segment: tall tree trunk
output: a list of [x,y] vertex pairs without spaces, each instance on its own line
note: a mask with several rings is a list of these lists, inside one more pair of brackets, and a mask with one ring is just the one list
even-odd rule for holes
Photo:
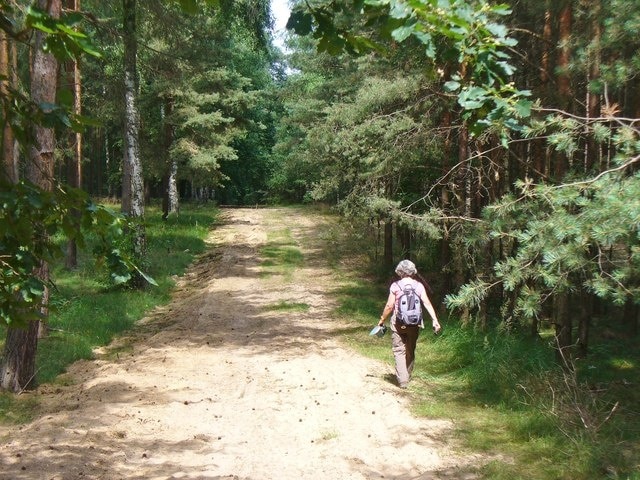
[[3,362],[0,369],[1,381],[1,388],[15,393],[19,393],[35,386],[35,362],[37,349],[39,321],[30,321],[26,328],[9,328],[7,332]]
[[179,197],[177,181],[178,173],[178,166],[177,162],[175,158],[170,158],[169,165],[169,169],[167,183],[167,194],[168,204],[167,213],[175,213],[179,212]]
[[384,264],[386,269],[389,270],[393,267],[393,223],[391,219],[386,219],[384,225]]
[[556,355],[558,362],[565,366],[565,362],[569,357],[569,348],[572,344],[572,317],[569,310],[569,295],[565,292],[559,292],[554,298],[554,317],[556,346],[557,348]]
[[117,188],[115,184],[114,186],[113,175],[114,167],[109,146],[110,140],[109,133],[107,128],[102,128],[103,136],[103,140],[105,163],[105,167],[107,178],[107,192],[108,198],[113,199],[117,198]]
[[[2,117],[4,122],[2,133],[2,148],[3,164],[2,173],[5,179],[12,183],[18,182],[18,171],[17,158],[15,154],[15,136],[12,128],[9,122],[9,113],[6,107],[7,101],[3,107]],[[9,86],[14,75],[11,71],[12,61],[12,42],[8,35],[2,30],[0,30],[0,74],[2,78],[0,82],[0,94],[4,100],[9,97]]]
[[407,225],[396,225],[396,237],[398,240],[401,251],[401,257],[407,259],[411,258],[411,231]]
[[[571,0],[565,0],[560,12],[559,23],[559,50],[556,65],[558,73],[557,78],[557,91],[559,107],[564,110],[570,112],[572,97],[569,67],[571,53],[570,44],[572,29],[572,7]],[[568,170],[571,160],[561,153],[554,155],[554,165],[553,174],[555,182],[561,182]]]
[[540,79],[543,86],[548,85],[550,77],[550,52],[552,48],[552,23],[551,0],[545,0],[545,10],[542,37],[543,42],[541,60]]
[[167,158],[166,161],[166,171],[163,183],[163,219],[166,219],[170,213],[174,213],[179,211],[179,198],[177,186],[177,179],[178,167],[176,159],[169,154],[173,142],[174,130],[172,123],[166,119],[171,116],[173,109],[173,99],[169,98],[166,103],[162,114],[164,122],[164,134],[165,150]]
[[[588,89],[587,92],[587,118],[598,118],[600,115],[600,96],[599,92],[595,92],[590,87],[593,82],[600,79],[601,50],[600,46],[601,40],[601,27],[600,23],[601,9],[601,0],[591,0],[591,21],[590,25],[591,31],[591,45],[589,57]],[[589,135],[585,150],[584,168],[586,172],[591,171],[594,165],[599,161],[600,153],[598,144],[594,139],[593,135]]]
[[[2,388],[18,392],[33,386],[35,374],[35,360],[40,322],[32,321],[23,330],[9,329],[5,346],[2,366],[0,370],[0,379]],[[31,71],[31,98],[38,104],[54,104],[56,100],[58,69],[58,63],[54,56],[43,51],[44,33],[37,31],[35,35]],[[52,191],[53,185],[55,134],[53,129],[36,125],[34,129],[34,144],[31,148],[26,173],[28,179],[43,190]],[[39,0],[38,7],[54,18],[59,18],[61,11],[61,0]],[[33,272],[46,286],[49,279],[49,270],[47,262],[42,262]],[[40,306],[42,314],[46,317],[48,310],[48,289],[46,289]]]
[[[451,110],[447,109],[444,114],[441,123],[446,135],[444,142],[444,151],[442,169],[442,178],[448,178],[449,172],[451,165]],[[451,250],[449,230],[446,224],[443,229],[443,234],[440,243],[440,265],[442,272],[448,266],[451,260]],[[441,186],[440,198],[441,208],[446,212],[450,209],[451,203],[451,193],[449,189],[450,182]],[[443,291],[448,293],[451,289],[451,276],[448,274],[444,276]]]
[[625,302],[623,313],[623,320],[628,331],[630,336],[634,337],[638,335],[638,331],[640,330],[640,310],[639,306],[630,299]]
[[[548,97],[551,96],[551,87],[550,83],[552,66],[551,65],[551,52],[553,47],[552,43],[553,39],[552,21],[551,0],[545,0],[545,7],[542,34],[542,47],[540,73],[541,92]],[[546,142],[541,139],[533,140],[533,167],[535,171],[533,179],[543,179],[550,174],[549,166],[550,164],[550,151]]]
[[565,0],[560,12],[559,25],[559,49],[557,62],[558,76],[557,80],[558,92],[561,104],[560,107],[568,111],[572,99],[569,67],[571,56],[570,44],[572,31],[572,20],[573,16],[571,0]]
[[584,290],[577,293],[580,304],[575,310],[578,316],[577,343],[578,351],[581,356],[586,356],[588,352],[590,327],[593,314],[593,296],[589,291]]
[[[137,54],[136,31],[136,0],[123,0],[124,59],[125,114],[124,155],[122,195],[122,210],[130,216],[135,222],[135,229],[133,241],[133,250],[136,261],[141,264],[146,254],[146,239],[143,219],[144,215],[144,187],[142,167],[139,145],[139,113],[137,105]],[[141,287],[144,282],[141,277],[134,279],[134,284]]]
[[[69,182],[72,187],[81,188],[82,180],[82,132],[74,132],[72,135],[72,141],[74,154],[69,171]],[[74,98],[73,114],[77,115],[81,115],[81,81],[79,61],[76,57],[71,63],[70,68],[70,82],[73,86]],[[69,239],[67,246],[67,253],[65,262],[67,269],[73,269],[77,267],[77,245],[75,239]],[[66,0],[66,9],[78,12],[80,9],[80,0]],[[79,217],[79,212],[75,211],[71,214]]]
[[[459,214],[467,217],[471,217],[470,188],[470,177],[473,171],[470,167],[469,150],[469,133],[467,124],[463,120],[463,124],[460,128],[458,142],[458,157],[459,169],[455,179],[454,195],[458,200],[457,206]],[[458,288],[466,282],[467,274],[467,260],[463,251],[463,242],[459,241],[454,245],[461,251],[453,251],[454,261],[453,266],[454,288]]]

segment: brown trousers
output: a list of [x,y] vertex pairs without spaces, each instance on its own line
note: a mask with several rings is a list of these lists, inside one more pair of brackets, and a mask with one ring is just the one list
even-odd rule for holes
[[416,345],[420,329],[417,327],[408,327],[404,329],[397,328],[398,331],[392,331],[392,350],[394,355],[397,381],[399,386],[405,387],[409,381],[414,367]]

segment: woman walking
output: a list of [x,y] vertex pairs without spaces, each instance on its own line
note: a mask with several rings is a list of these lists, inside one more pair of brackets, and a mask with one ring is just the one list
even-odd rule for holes
[[[378,325],[383,326],[387,317],[393,313],[390,324],[392,333],[392,350],[394,355],[397,381],[400,388],[406,388],[411,377],[414,365],[416,345],[420,329],[425,327],[422,319],[420,302],[431,316],[434,331],[436,335],[441,329],[436,313],[427,295],[425,285],[419,280],[415,264],[409,260],[402,260],[396,267],[395,272],[399,278],[391,284],[388,298]],[[401,321],[400,317],[404,315],[404,305],[411,304],[413,300],[411,300],[412,295],[416,296],[416,301],[419,317],[414,321]]]

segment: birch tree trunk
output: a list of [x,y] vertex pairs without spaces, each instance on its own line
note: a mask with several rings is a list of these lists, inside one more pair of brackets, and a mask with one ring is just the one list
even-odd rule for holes
[[178,165],[176,160],[169,154],[173,142],[174,132],[174,126],[165,118],[170,117],[173,110],[173,99],[167,99],[162,115],[164,122],[164,131],[165,151],[167,156],[166,165],[167,170],[165,174],[163,185],[163,219],[165,219],[172,213],[179,212],[179,198],[177,186],[177,181]]
[[[124,155],[122,197],[122,211],[135,220],[135,229],[133,241],[133,250],[136,261],[140,264],[146,255],[146,239],[143,219],[144,215],[144,188],[142,166],[139,145],[139,113],[137,103],[137,89],[138,85],[137,74],[136,12],[136,0],[123,0],[124,70],[125,110]],[[140,277],[133,281],[138,287],[144,283]]]
[[[0,375],[1,388],[17,392],[34,386],[35,370],[35,360],[37,348],[39,327],[40,321],[31,321],[25,329],[9,328],[5,345]],[[38,31],[34,35],[35,41],[33,49],[31,72],[31,98],[37,104],[54,104],[56,100],[57,82],[59,65],[53,55],[43,50],[45,35]],[[53,129],[35,125],[34,130],[34,143],[31,148],[26,170],[26,178],[44,190],[51,191],[53,187],[55,133]],[[61,0],[38,0],[38,7],[54,18],[59,18],[61,11]],[[46,286],[49,280],[49,265],[43,261],[33,272]],[[45,293],[40,306],[41,312],[45,318],[48,313],[48,290],[45,286]]]

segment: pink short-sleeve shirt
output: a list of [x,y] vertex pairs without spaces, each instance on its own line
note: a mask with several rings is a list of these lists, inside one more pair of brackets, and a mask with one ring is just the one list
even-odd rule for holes
[[403,290],[406,286],[411,285],[420,298],[426,295],[426,292],[423,284],[409,277],[405,277],[393,283],[390,287],[390,292],[393,293],[396,299],[396,305],[397,307],[397,302]]

